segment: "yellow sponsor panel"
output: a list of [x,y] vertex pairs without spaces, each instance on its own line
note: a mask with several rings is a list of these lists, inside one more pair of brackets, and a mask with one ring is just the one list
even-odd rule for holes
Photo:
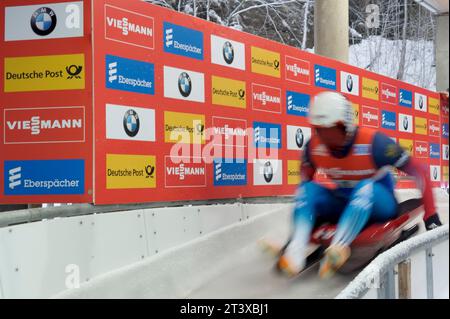
[[297,160],[288,160],[287,163],[287,176],[288,184],[290,185],[294,185],[299,184],[301,180],[300,173],[300,169],[301,161]]
[[449,182],[449,168],[448,166],[444,166],[442,167],[443,171],[442,169],[443,173],[443,181],[445,182]]
[[441,114],[440,113],[440,101],[437,99],[433,98],[429,98],[429,113],[437,115]]
[[36,56],[32,57],[15,57],[5,58],[4,81],[4,92],[10,92],[46,91],[84,89],[85,87],[85,61],[84,54],[72,54],[70,55]]
[[217,105],[221,105],[239,108],[246,108],[246,82],[234,80],[229,79],[215,76],[212,76],[212,103]]
[[106,189],[131,189],[156,188],[156,160],[155,156],[145,155],[133,155],[111,154],[106,154]]
[[412,156],[414,156],[413,149],[413,140],[405,139],[401,139],[400,137],[399,141],[399,145],[404,149]]
[[416,134],[427,135],[428,133],[427,122],[427,118],[415,117],[415,132]]
[[263,49],[256,47],[251,47],[251,68],[253,73],[256,73],[270,76],[280,78],[281,62],[279,53]]
[[363,77],[362,80],[362,97],[370,99],[379,101],[379,82],[375,80],[370,79]]
[[352,103],[352,105],[354,112],[354,123],[357,125],[359,125],[359,114],[360,110],[359,109],[359,105],[354,103]]
[[165,142],[170,143],[200,144],[205,144],[205,115],[187,113],[183,113],[164,111],[164,122]]

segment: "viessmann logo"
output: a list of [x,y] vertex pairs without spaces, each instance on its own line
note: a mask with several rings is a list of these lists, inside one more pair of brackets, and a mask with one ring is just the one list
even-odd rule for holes
[[221,117],[213,116],[212,121],[212,127],[214,135],[214,144],[222,146],[232,146],[245,147],[247,139],[246,140],[247,132],[247,124],[246,120],[237,119]]
[[281,89],[262,85],[253,83],[252,86],[252,109],[266,112],[281,113]]
[[112,6],[107,4],[105,7],[105,38],[111,40],[149,49],[154,49],[154,18],[131,11]]
[[203,158],[197,157],[185,157],[169,156],[165,156],[165,188],[190,187],[202,187],[206,186],[206,165]]
[[11,57],[5,58],[5,79],[4,86],[5,92],[23,92],[32,91],[55,90],[85,89],[85,67],[84,54],[72,54],[70,55],[36,56],[30,57]]
[[423,141],[415,141],[415,156],[419,158],[428,158],[429,151],[428,148],[428,143]]
[[439,137],[440,135],[440,123],[436,121],[430,120],[429,121],[429,134],[430,136],[434,136]]
[[83,142],[85,138],[85,107],[53,107],[51,108],[40,108],[4,109],[5,128],[4,143],[9,144],[46,143],[71,142]]
[[310,63],[307,61],[288,56],[285,57],[286,73],[286,79],[292,81],[305,84],[310,84],[311,80],[310,79]]
[[383,102],[395,105],[397,104],[397,88],[394,86],[384,83],[382,83],[381,86],[381,98],[382,102]]
[[362,124],[369,127],[378,128],[379,126],[379,112],[377,108],[368,107],[366,106],[362,106]]

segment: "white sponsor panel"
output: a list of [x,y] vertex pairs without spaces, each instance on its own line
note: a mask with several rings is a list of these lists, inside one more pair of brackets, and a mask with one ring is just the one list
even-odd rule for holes
[[427,112],[427,96],[419,93],[415,93],[414,96],[414,101],[415,109],[423,112]]
[[282,171],[283,173],[282,164],[282,160],[266,159],[255,159],[253,162],[253,185],[282,185]]
[[288,150],[304,150],[304,148],[306,144],[309,140],[311,136],[311,128],[306,127],[294,126],[287,125],[287,146]]
[[164,66],[164,97],[184,100],[196,102],[205,102],[204,75],[205,74],[201,73],[172,67]]
[[436,165],[430,165],[430,177],[431,181],[435,182],[439,182],[441,179],[441,167]]
[[399,113],[399,114],[398,130],[401,132],[412,133],[413,131],[413,119],[411,115],[408,115]]
[[5,7],[5,41],[33,40],[80,37],[84,36],[83,27],[84,22],[83,15],[83,1],[75,1],[77,2],[47,3],[34,5]]
[[341,88],[341,92],[357,96],[359,96],[360,92],[359,87],[359,77],[360,76],[342,71],[340,73]]
[[153,109],[149,109],[131,106],[127,106],[110,104],[106,104],[106,135],[107,139],[131,140],[152,142],[155,141],[155,112]]
[[442,159],[445,160],[449,160],[449,145],[447,144],[443,144],[442,147]]
[[212,63],[241,70],[245,70],[245,45],[242,43],[234,41],[228,39],[213,35],[211,35],[211,61]]

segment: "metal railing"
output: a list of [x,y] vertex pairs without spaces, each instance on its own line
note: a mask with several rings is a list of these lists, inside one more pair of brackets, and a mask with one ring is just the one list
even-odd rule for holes
[[447,224],[427,232],[414,237],[395,246],[377,257],[360,273],[356,277],[335,299],[355,299],[364,297],[370,289],[377,289],[377,299],[395,299],[396,295],[395,286],[395,268],[398,264],[407,263],[411,255],[417,252],[423,251],[426,256],[426,270],[427,298],[431,299],[434,297],[433,292],[433,247],[449,239],[449,225]]

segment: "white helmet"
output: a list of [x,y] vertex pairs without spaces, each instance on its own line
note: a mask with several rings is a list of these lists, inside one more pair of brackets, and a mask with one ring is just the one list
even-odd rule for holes
[[317,127],[322,127],[327,128],[336,126],[340,123],[344,125],[346,130],[347,135],[352,135],[356,128],[354,121],[354,111],[350,101],[346,99],[343,95],[336,92],[326,91],[327,92],[322,92],[315,96],[314,100],[311,100],[309,112],[309,121],[312,126]]

